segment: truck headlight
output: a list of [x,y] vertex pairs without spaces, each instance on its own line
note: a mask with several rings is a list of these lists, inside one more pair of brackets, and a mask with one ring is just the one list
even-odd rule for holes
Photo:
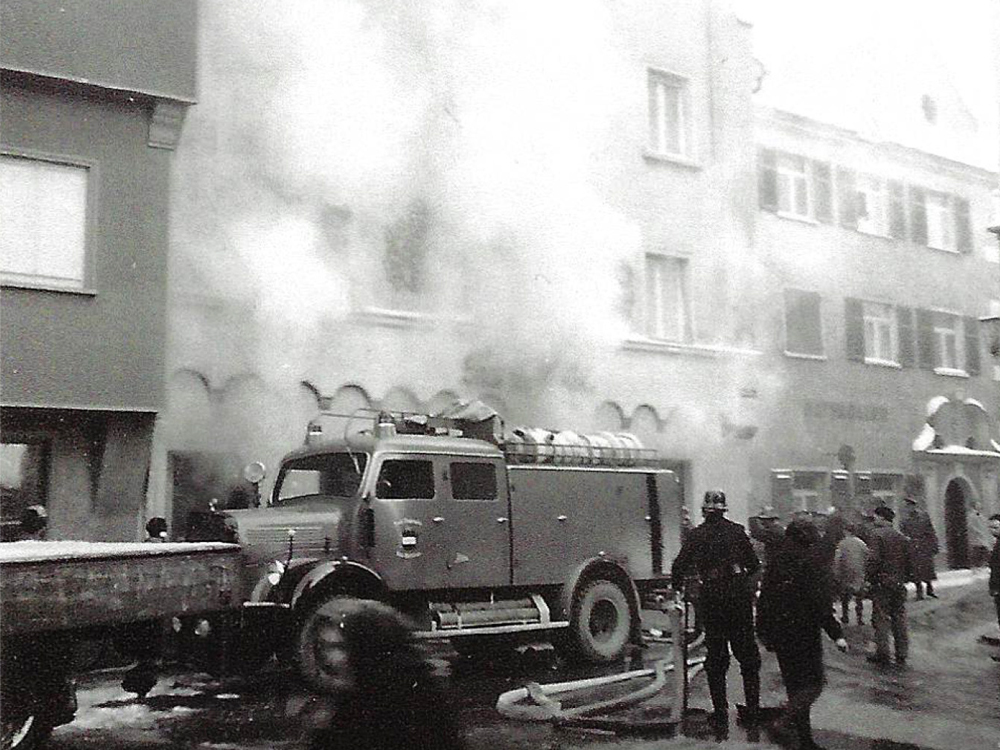
[[281,581],[286,569],[285,565],[281,561],[275,560],[268,565],[266,576],[268,583],[272,586],[276,586]]

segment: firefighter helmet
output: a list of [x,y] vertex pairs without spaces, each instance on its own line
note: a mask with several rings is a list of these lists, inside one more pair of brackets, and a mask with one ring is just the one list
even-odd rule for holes
[[702,508],[704,512],[713,511],[727,511],[727,503],[725,493],[720,490],[710,490],[705,493]]

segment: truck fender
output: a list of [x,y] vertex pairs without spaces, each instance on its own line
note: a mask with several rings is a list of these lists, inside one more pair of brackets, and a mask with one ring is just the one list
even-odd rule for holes
[[269,576],[273,571],[272,567],[281,560],[275,561],[266,566],[254,585],[248,598],[249,603],[266,603],[271,602],[286,603],[295,587],[313,566],[317,565],[321,561],[315,558],[297,558],[284,565],[284,571],[276,583],[272,583]]
[[636,623],[634,627],[633,638],[640,638],[640,628],[638,624],[638,617],[641,606],[638,591],[628,572],[618,563],[610,559],[598,556],[584,561],[567,577],[560,594],[561,617],[568,620],[571,616],[574,597],[582,583],[597,578],[605,578],[616,582],[622,585],[636,616]]
[[353,594],[376,599],[383,598],[387,588],[382,578],[374,570],[357,562],[342,560],[324,562],[316,565],[299,581],[292,594],[289,602],[293,610],[310,599],[318,591],[338,584]]

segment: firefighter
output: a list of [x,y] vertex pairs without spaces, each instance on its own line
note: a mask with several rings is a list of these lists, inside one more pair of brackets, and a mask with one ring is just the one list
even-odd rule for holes
[[760,671],[760,655],[755,637],[753,607],[754,579],[760,565],[745,528],[723,517],[727,510],[726,495],[720,490],[711,490],[705,493],[702,511],[705,522],[690,531],[673,563],[671,572],[673,581],[680,582],[688,575],[697,574],[701,581],[697,615],[704,628],[707,653],[705,666],[713,707],[712,721],[718,726],[728,725],[728,708],[726,678],[730,648],[740,664],[747,710],[740,717],[749,724],[756,723],[759,711]]

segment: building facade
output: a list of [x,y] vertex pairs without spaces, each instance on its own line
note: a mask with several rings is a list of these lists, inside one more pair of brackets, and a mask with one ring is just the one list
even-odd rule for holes
[[[575,10],[573,22],[533,9],[487,13],[473,4],[441,16],[419,3],[392,15],[378,4],[290,7],[249,16],[209,3],[201,4],[199,105],[188,118],[174,173],[167,406],[157,423],[148,512],[168,516],[176,532],[192,509],[247,502],[239,466],[256,459],[273,469],[282,454],[303,442],[307,423],[321,408],[348,416],[365,407],[434,412],[455,400],[481,399],[499,412],[507,427],[633,432],[676,467],[689,501],[715,485],[731,489],[735,516],[744,514],[761,385],[753,368],[760,357],[752,313],[760,273],[752,239],[755,218],[752,90],[756,79],[747,25],[716,1],[587,3]],[[367,416],[335,422],[334,430],[367,428]]]
[[4,341],[0,353],[0,465],[4,537],[9,539],[25,506],[47,507],[50,539],[134,540],[141,532],[154,419],[163,402],[170,164],[184,115],[195,96],[195,2],[183,0],[167,10],[153,2],[73,4],[11,0],[0,7],[0,184],[0,322]]
[[[758,484],[769,485],[768,500],[784,512],[851,507],[868,511],[882,503],[900,510],[902,497],[909,495],[927,507],[951,566],[968,565],[968,545],[975,543],[976,512],[985,517],[998,510],[998,389],[995,364],[980,332],[979,318],[995,312],[1000,285],[997,247],[989,232],[997,172],[922,149],[881,139],[769,107],[758,108],[758,245],[766,255],[772,281],[768,323],[779,345],[768,350],[778,381],[780,407],[759,445]],[[911,114],[916,120],[932,117],[926,101],[914,100]],[[958,127],[949,135],[957,141],[964,136]]]

